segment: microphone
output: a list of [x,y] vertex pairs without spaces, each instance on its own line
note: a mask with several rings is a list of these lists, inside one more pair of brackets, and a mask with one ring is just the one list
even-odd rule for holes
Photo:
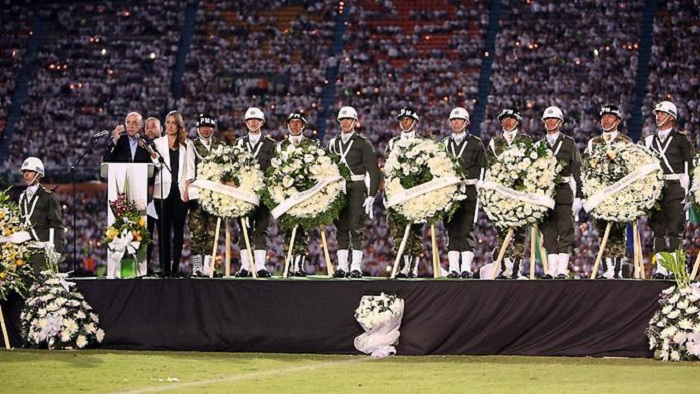
[[151,147],[155,150],[156,149],[154,141],[147,136],[141,133],[138,133],[136,136],[137,139],[141,141],[147,146]]
[[102,131],[94,133],[92,136],[93,139],[98,139],[111,134],[111,132],[107,130],[102,130]]

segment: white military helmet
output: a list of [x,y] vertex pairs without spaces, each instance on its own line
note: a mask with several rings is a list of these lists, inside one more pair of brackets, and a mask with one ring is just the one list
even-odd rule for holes
[[672,116],[676,119],[677,119],[677,108],[675,104],[669,101],[663,101],[659,103],[658,103],[655,108],[653,112],[656,114],[658,112],[663,112],[668,114]]
[[468,122],[470,121],[469,114],[467,110],[465,108],[461,107],[455,107],[451,112],[449,118],[449,120],[458,119],[462,119]]
[[542,116],[541,120],[545,120],[551,118],[560,119],[558,120],[564,121],[563,113],[562,113],[561,109],[556,106],[551,106],[546,108],[542,115]]
[[251,107],[246,110],[244,117],[245,122],[246,121],[250,119],[256,119],[260,120],[264,122],[265,121],[265,117],[263,111],[256,107]]
[[43,162],[39,158],[35,157],[29,157],[25,159],[21,167],[20,172],[28,171],[32,171],[36,172],[43,177],[45,175]]
[[339,121],[342,119],[351,119],[358,120],[358,116],[356,111],[353,107],[347,106],[343,106],[338,113],[337,117],[337,121]]

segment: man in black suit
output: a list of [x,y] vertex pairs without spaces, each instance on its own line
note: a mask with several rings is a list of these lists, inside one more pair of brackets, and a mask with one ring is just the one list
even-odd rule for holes
[[103,162],[140,163],[151,163],[151,157],[147,150],[139,144],[137,136],[144,126],[142,115],[136,112],[131,112],[126,116],[125,125],[119,125],[114,129],[112,138],[103,157]]

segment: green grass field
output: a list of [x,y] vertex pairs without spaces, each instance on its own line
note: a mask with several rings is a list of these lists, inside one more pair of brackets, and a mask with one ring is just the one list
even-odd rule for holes
[[508,393],[695,393],[700,392],[700,363],[665,363],[643,359],[618,359],[482,356],[424,356],[418,357],[398,356],[377,360],[363,356],[168,352],[1,350],[0,355],[0,393],[42,393],[107,392],[140,393],[174,391],[186,393],[213,392],[267,393],[274,392],[327,393],[443,393],[447,392]]

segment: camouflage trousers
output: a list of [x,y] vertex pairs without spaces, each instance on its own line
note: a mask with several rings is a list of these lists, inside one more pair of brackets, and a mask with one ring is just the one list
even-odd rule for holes
[[[308,251],[308,241],[309,235],[306,230],[302,227],[298,225],[294,240],[293,255],[298,256],[306,256]],[[293,229],[285,229],[283,235],[284,248],[285,254],[285,258],[288,251],[289,245],[291,241]]]
[[[607,258],[624,258],[626,255],[626,230],[627,224],[620,222],[612,222],[612,226],[609,235],[603,256]],[[599,233],[601,243],[604,236],[605,230],[609,222],[607,221],[595,219],[594,223]]]
[[[529,228],[523,227],[524,228],[514,229],[513,235],[504,256],[523,260],[525,251],[525,232]],[[497,228],[499,242],[497,247],[494,252],[493,261],[497,259],[500,248],[503,244],[508,231],[508,229],[503,229]]]
[[[410,229],[403,255],[420,257],[423,253],[423,223],[419,224],[410,224]],[[388,218],[388,225],[393,241],[393,248],[397,253],[399,249],[404,235],[407,222],[399,220],[389,213]]]
[[189,227],[191,235],[190,246],[191,255],[205,254],[210,254],[212,250],[215,236],[217,217],[209,213],[202,208],[198,202],[192,204],[189,213]]

